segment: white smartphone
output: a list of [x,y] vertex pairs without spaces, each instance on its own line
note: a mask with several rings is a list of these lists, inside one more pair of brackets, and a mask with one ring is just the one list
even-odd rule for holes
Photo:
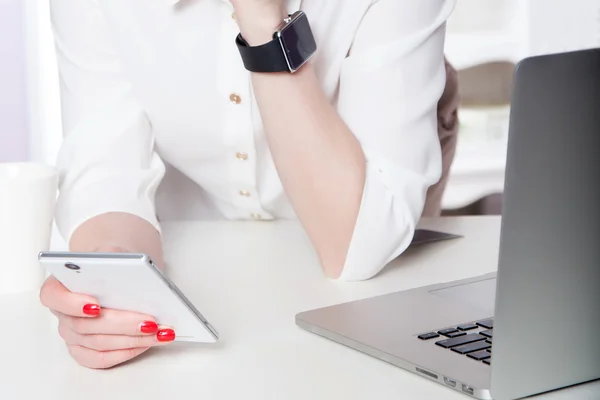
[[142,254],[120,253],[85,253],[63,252],[41,252],[38,258],[41,265],[68,289],[72,292],[85,294],[95,297],[103,308],[107,308],[145,313],[154,317],[158,323],[172,327],[176,333],[176,341],[210,343],[218,341],[218,333],[176,286],[152,261],[149,256]]

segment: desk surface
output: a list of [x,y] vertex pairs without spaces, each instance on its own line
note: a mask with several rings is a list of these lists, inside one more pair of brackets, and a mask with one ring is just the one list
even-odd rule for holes
[[[108,371],[95,371],[79,367],[69,356],[56,331],[56,320],[39,303],[36,293],[0,297],[0,398],[8,400],[38,398],[49,400],[142,399],[146,400],[187,399],[369,399],[467,399],[463,395],[420,377],[300,329],[294,323],[294,315],[301,311],[424,285],[464,278],[496,270],[500,220],[495,217],[447,218],[422,221],[421,227],[463,234],[466,238],[416,247],[408,251],[376,278],[366,282],[352,283],[335,282],[324,278],[308,240],[298,225],[292,222],[247,223],[243,222],[175,223],[164,225],[168,272],[174,281],[221,333],[221,341],[215,345],[175,344],[151,351],[133,362]],[[543,396],[544,399],[600,399],[600,383],[593,383]]]

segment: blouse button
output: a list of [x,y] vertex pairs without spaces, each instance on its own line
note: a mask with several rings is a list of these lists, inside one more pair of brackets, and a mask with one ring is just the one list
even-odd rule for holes
[[248,155],[247,153],[239,152],[235,154],[237,159],[245,161],[248,160]]
[[238,105],[236,104],[240,104],[242,100],[240,96],[238,94],[234,93],[232,93],[229,98],[232,103]]
[[231,15],[231,18],[234,20],[236,20],[236,14],[234,11]]
[[253,213],[250,215],[252,219],[258,220],[262,219],[262,216],[260,214],[256,213]]
[[251,193],[247,191],[241,190],[240,192],[239,190],[239,195],[243,197],[250,197],[251,195]]

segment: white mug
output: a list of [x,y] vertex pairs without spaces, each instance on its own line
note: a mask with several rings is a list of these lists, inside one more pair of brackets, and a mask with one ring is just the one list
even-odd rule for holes
[[49,247],[57,192],[58,174],[54,167],[35,163],[0,163],[0,294],[13,294],[39,290],[46,274],[39,264],[38,255],[40,251],[47,251]]

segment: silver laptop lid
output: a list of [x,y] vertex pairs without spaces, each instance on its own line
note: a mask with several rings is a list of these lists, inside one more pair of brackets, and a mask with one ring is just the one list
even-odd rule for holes
[[527,58],[517,68],[512,102],[504,205],[497,287],[491,393],[495,400],[513,399],[582,382],[600,378],[600,95],[600,49]]

